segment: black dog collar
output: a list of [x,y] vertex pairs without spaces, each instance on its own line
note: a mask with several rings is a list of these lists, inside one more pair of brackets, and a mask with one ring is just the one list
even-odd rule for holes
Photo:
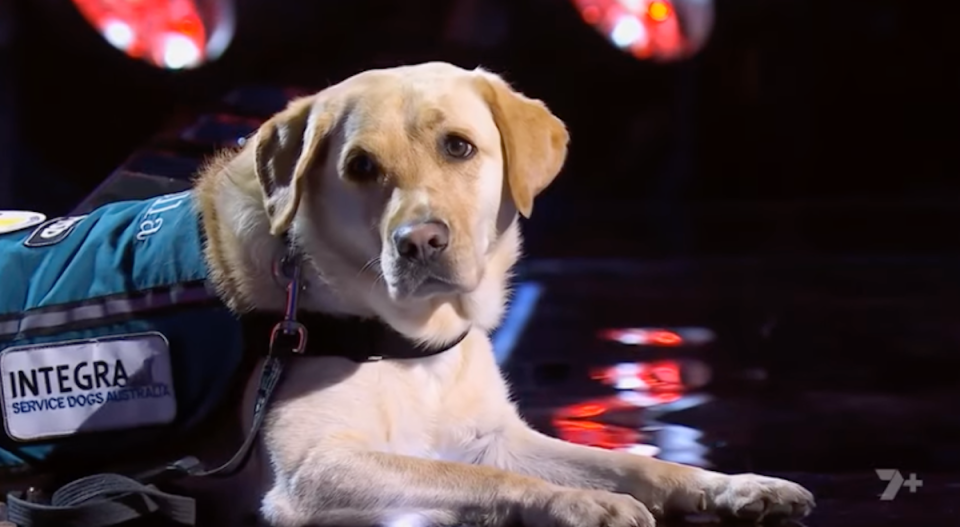
[[[289,233],[284,232],[281,237],[287,250],[285,257],[277,261],[273,270],[274,278],[287,289],[287,302],[284,322],[278,325],[276,315],[265,317],[272,348],[276,338],[293,338],[292,346],[277,346],[277,348],[295,350],[295,354],[307,356],[335,356],[347,358],[356,362],[367,362],[388,359],[410,359],[427,357],[447,351],[466,339],[469,329],[452,341],[438,346],[424,346],[416,344],[380,320],[357,317],[336,317],[328,314],[301,312],[298,305],[298,297],[303,288],[301,273],[302,255],[290,238]],[[264,315],[250,315],[243,325],[260,334],[263,326],[256,320]]]

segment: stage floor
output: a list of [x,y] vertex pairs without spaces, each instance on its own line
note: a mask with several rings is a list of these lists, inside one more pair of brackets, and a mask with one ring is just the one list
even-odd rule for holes
[[[495,340],[498,355],[526,417],[543,431],[577,443],[625,450],[728,472],[755,472],[788,478],[806,485],[817,497],[818,509],[803,525],[825,527],[906,527],[955,525],[960,515],[960,415],[954,411],[960,396],[955,380],[958,364],[949,321],[954,302],[944,300],[946,263],[883,266],[882,262],[785,263],[753,261],[647,262],[533,259],[524,266],[510,313]],[[891,499],[881,499],[889,484],[876,470],[898,470],[905,483]]]

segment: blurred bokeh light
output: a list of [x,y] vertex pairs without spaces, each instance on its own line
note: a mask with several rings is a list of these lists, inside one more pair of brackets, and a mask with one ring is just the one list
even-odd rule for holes
[[692,56],[704,45],[712,28],[713,12],[712,0],[572,0],[584,21],[605,36],[616,47],[632,55],[638,59],[664,62],[680,60]]
[[75,5],[84,17],[104,38],[111,45],[131,57],[164,69],[191,69],[216,59],[224,52],[232,38],[235,24],[232,0],[74,0]]

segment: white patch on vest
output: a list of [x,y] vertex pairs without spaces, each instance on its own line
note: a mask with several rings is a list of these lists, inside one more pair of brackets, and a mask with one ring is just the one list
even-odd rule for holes
[[176,416],[176,403],[168,342],[160,333],[141,333],[116,337],[8,348],[0,354],[0,397],[7,436],[15,440],[29,441],[73,435],[79,433],[128,429],[172,423]]
[[0,234],[11,233],[37,225],[43,222],[46,218],[44,214],[27,211],[16,211],[0,210]]

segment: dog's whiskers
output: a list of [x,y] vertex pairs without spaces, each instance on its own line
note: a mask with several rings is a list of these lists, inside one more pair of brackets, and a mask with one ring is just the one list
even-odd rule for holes
[[[362,275],[364,272],[370,269],[374,266],[380,264],[381,258],[379,255],[374,257],[365,263],[358,272],[357,275],[358,276]],[[382,275],[382,270],[378,271],[378,275]]]

